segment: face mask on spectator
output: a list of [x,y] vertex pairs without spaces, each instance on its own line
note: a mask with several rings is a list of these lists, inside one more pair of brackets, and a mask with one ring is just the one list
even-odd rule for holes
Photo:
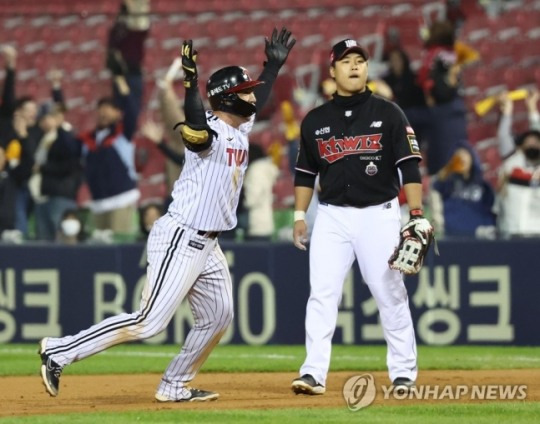
[[536,160],[540,158],[540,149],[534,147],[530,147],[523,150],[526,157],[530,160]]
[[76,219],[67,219],[61,222],[61,229],[64,234],[69,237],[76,236],[79,232],[81,228],[81,223]]

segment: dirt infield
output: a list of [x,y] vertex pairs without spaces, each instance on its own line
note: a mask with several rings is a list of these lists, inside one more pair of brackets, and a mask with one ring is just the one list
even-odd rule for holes
[[[290,390],[290,382],[295,377],[295,373],[201,373],[192,386],[219,391],[221,397],[217,402],[169,404],[157,403],[154,399],[154,391],[161,377],[156,374],[132,375],[77,376],[66,375],[62,377],[60,395],[56,398],[51,398],[45,393],[39,376],[25,377],[0,377],[0,398],[2,402],[0,417],[65,413],[106,411],[188,409],[216,410],[225,409],[246,409],[346,407],[341,389],[348,378],[363,373],[355,372],[335,372],[330,375],[326,394],[322,396],[296,396]],[[403,405],[417,403],[495,402],[500,401],[497,387],[511,385],[526,385],[526,401],[540,401],[540,369],[523,370],[463,371],[421,371],[417,384],[427,386],[455,386],[491,385],[495,394],[490,400],[476,400],[471,398],[470,393],[457,400],[450,395],[443,399],[429,400],[384,398],[384,392],[380,386],[389,384],[386,373],[381,372],[371,373],[375,379],[377,394],[374,404]]]

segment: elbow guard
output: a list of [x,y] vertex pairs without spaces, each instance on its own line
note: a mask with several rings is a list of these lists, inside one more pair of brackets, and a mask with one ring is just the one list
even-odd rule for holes
[[213,139],[217,135],[208,125],[202,125],[192,124],[188,122],[180,122],[175,125],[174,130],[176,130],[180,125],[180,132],[186,148],[194,152],[200,152],[206,150],[211,146]]

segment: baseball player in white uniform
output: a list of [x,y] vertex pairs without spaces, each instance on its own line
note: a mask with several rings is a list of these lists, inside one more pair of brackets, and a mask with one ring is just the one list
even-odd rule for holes
[[265,50],[267,61],[258,80],[252,80],[244,67],[232,66],[218,70],[209,79],[206,88],[212,111],[204,110],[197,83],[196,53],[193,49],[191,40],[184,41],[182,48],[182,63],[186,93],[185,105],[186,121],[178,124],[186,149],[185,166],[173,189],[173,200],[166,214],[155,223],[149,235],[147,281],[142,294],[140,309],[130,314],[126,313],[111,317],[75,335],[59,338],[45,337],[40,342],[41,376],[47,392],[52,396],[58,396],[60,375],[65,366],[118,344],[152,337],[165,329],[182,301],[187,296],[196,321],[180,352],[169,364],[156,391],[156,399],[161,402],[205,401],[218,399],[219,393],[191,388],[190,383],[233,319],[233,304],[231,279],[226,261],[217,239],[220,232],[234,228],[237,224],[236,211],[248,157],[248,134],[255,118],[255,112],[267,99],[274,81],[295,42],[284,27],[279,33],[276,29],[266,43]]

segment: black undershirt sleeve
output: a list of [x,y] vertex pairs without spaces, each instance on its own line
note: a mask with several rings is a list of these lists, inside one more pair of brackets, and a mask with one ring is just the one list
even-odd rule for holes
[[301,186],[303,187],[314,188],[316,179],[316,175],[314,175],[303,172],[297,170],[295,174],[294,186]]
[[256,104],[257,112],[261,110],[267,101],[271,93],[272,87],[277,76],[279,72],[279,67],[273,64],[267,63],[258,78],[259,81],[264,81],[265,83],[258,86],[254,89],[254,91],[256,98]]
[[399,163],[398,166],[402,174],[403,184],[412,183],[421,183],[421,178],[420,171],[417,159],[413,158]]
[[203,104],[199,91],[198,85],[193,83],[192,87],[186,88],[185,104],[184,105],[186,120],[188,122],[191,124],[206,126],[207,124],[206,120],[206,116]]

